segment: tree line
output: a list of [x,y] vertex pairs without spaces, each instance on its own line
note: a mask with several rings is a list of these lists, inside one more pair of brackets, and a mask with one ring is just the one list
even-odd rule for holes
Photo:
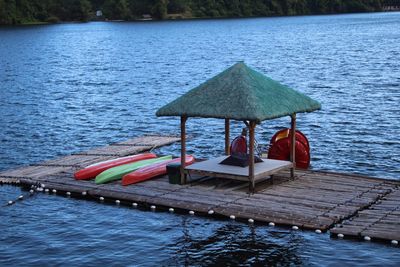
[[96,10],[102,10],[102,19],[115,20],[133,20],[142,18],[143,14],[148,14],[154,19],[183,18],[210,18],[233,17],[272,16],[326,14],[381,11],[384,0],[0,0],[0,24],[17,24],[41,22],[76,21],[88,21],[96,18]]

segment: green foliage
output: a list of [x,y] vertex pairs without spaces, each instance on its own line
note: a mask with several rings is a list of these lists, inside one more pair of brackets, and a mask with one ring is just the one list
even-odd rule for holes
[[88,21],[89,17],[89,13],[91,10],[91,5],[89,1],[87,0],[75,0],[70,2],[72,2],[72,3],[69,10],[69,14],[72,19],[72,20],[87,21]]
[[155,3],[152,8],[151,13],[153,16],[154,17],[158,19],[165,19],[167,16],[167,10],[168,0],[156,0]]
[[96,10],[100,10],[104,13],[104,18],[111,20],[129,20],[140,18],[145,14],[151,14],[154,19],[164,19],[168,18],[168,14],[177,14],[182,17],[239,17],[262,16],[297,15],[320,14],[327,14],[353,12],[381,11],[382,7],[382,3],[386,4],[394,2],[400,2],[400,0],[0,0],[0,24],[15,24],[35,22],[79,21],[86,21],[91,19]]
[[172,0],[170,1],[169,2],[167,6],[168,12],[169,13],[175,14],[178,13],[185,13],[188,9],[187,1],[183,0]]
[[0,24],[16,24],[38,22],[57,22],[58,20],[67,21],[86,21],[89,19],[89,15],[92,9],[91,2],[88,0],[0,0]]
[[51,23],[58,23],[59,22],[59,18],[54,16],[51,16],[47,18],[46,22]]
[[126,0],[107,0],[104,2],[103,9],[103,13],[106,18],[112,20],[125,20],[129,18],[130,14],[128,7],[128,4]]
[[16,24],[17,22],[17,17],[16,13],[17,13],[16,5],[16,1],[14,0],[0,0],[0,23],[3,24]]

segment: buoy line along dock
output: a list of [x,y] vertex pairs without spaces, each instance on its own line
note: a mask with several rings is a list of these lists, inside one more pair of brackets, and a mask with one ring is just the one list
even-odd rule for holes
[[94,163],[119,157],[135,154],[179,141],[179,137],[149,135],[52,160],[6,171],[0,172],[0,182],[18,184],[24,186],[43,184],[47,191],[63,195],[84,197],[102,201],[109,201],[155,209],[178,210],[209,216],[220,216],[259,223],[266,223],[270,225],[283,225],[303,229],[330,231],[331,235],[341,237],[349,237],[375,241],[387,241],[397,244],[400,239],[400,181],[329,172],[297,170],[295,180],[290,179],[290,171],[282,171],[274,175],[273,178],[257,184],[255,194],[248,195],[248,182],[192,175],[187,185],[169,184],[167,176],[164,176],[129,186],[122,186],[119,181],[106,184],[96,185],[93,180],[85,181],[72,178],[75,171]]

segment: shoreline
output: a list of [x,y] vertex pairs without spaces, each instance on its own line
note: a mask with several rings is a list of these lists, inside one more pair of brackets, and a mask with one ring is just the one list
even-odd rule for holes
[[270,18],[299,17],[322,16],[349,15],[360,14],[386,13],[399,13],[400,10],[380,10],[382,11],[358,12],[339,13],[319,14],[307,14],[285,15],[256,16],[240,16],[232,17],[228,16],[224,17],[178,17],[180,18],[173,17],[162,19],[145,19],[119,20],[95,19],[84,21],[62,21],[54,22],[38,21],[26,22],[18,24],[0,24],[0,27],[17,26],[29,26],[44,25],[67,24],[81,24],[95,22],[108,22],[129,23],[136,22],[140,23],[145,22],[161,22],[182,21],[219,20],[251,19]]

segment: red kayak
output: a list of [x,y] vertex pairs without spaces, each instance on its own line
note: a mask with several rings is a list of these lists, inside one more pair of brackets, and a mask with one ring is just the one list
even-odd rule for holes
[[80,180],[86,180],[95,178],[97,175],[106,170],[110,168],[142,160],[155,158],[157,157],[155,154],[151,153],[145,153],[141,154],[130,156],[115,159],[111,160],[105,161],[91,165],[81,170],[77,171],[74,175],[75,179]]
[[[171,163],[179,163],[181,162],[181,158],[176,158],[176,159],[164,161],[159,163],[156,163],[146,167],[141,168],[135,171],[130,173],[123,176],[122,181],[122,185],[126,186],[132,184],[147,180],[160,175],[165,175],[167,172],[167,165]],[[185,162],[185,165],[189,165],[193,163],[196,159],[192,156],[187,154]]]

